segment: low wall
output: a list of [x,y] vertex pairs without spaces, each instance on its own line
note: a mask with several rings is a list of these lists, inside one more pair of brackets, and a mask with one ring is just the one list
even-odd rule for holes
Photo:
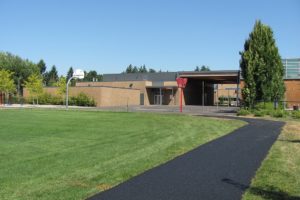
[[[90,86],[92,87],[70,87],[69,90],[69,96],[76,96],[80,93],[82,92],[86,94],[88,96],[94,99],[97,105],[97,107],[112,106],[140,105],[140,91],[136,89],[125,88],[105,87],[96,87]],[[53,95],[57,95],[57,88],[55,87],[45,87],[43,92],[49,93]],[[29,97],[29,94],[25,87],[24,89],[23,95],[25,98]]]

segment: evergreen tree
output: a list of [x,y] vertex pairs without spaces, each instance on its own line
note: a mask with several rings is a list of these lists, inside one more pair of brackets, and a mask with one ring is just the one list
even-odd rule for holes
[[156,73],[156,70],[155,70],[151,68],[149,69],[149,73]]
[[197,67],[193,70],[196,72],[199,72],[200,70],[199,66],[195,66]]
[[147,73],[148,71],[145,65],[142,65],[139,69],[138,71],[141,73]]
[[48,79],[47,77],[48,81],[48,84],[46,85],[50,86],[54,86],[57,81],[59,80],[58,73],[56,69],[56,67],[54,64],[48,74]]
[[139,71],[137,67],[135,65],[132,70],[132,73],[138,73]]
[[37,66],[39,68],[41,76],[42,75],[45,73],[46,69],[46,65],[44,61],[43,60],[42,58],[38,63]]
[[253,30],[250,34],[244,45],[244,51],[240,52],[241,58],[240,62],[240,66],[245,83],[245,86],[242,92],[243,96],[246,101],[246,105],[253,107],[256,100],[270,101],[279,100],[283,99],[285,90],[284,82],[283,78],[284,70],[280,55],[274,39],[272,29],[268,26],[261,23],[261,21],[256,21]]
[[[70,67],[67,73],[66,79],[66,83],[73,75],[74,71],[72,67]],[[71,81],[71,86],[75,86],[76,85],[76,81],[77,80],[73,79]]]
[[208,66],[202,65],[200,71],[210,71],[210,68]]
[[126,69],[126,71],[124,72],[129,73],[133,73],[133,66],[130,64]]

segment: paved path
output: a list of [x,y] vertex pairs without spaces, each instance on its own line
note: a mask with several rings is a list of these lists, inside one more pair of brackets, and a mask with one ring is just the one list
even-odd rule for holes
[[222,137],[199,147],[162,165],[150,170],[119,185],[107,191],[98,194],[90,198],[94,200],[190,200],[208,199],[219,200],[233,200],[240,199],[243,193],[250,183],[251,179],[267,154],[270,148],[279,134],[284,123],[271,121],[252,119],[245,119],[249,124],[239,129],[228,135]]

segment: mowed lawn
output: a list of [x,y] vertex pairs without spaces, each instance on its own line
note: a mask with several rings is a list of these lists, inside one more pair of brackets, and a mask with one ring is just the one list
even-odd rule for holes
[[198,146],[230,132],[246,124],[240,121],[211,119],[200,117],[177,115],[168,115],[145,113],[123,113],[64,110],[0,110],[0,199],[83,199],[114,186],[153,167],[163,163]]

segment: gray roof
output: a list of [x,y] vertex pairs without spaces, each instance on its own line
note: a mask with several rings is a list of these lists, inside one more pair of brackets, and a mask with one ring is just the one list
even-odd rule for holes
[[159,72],[157,73],[135,73],[111,74],[104,74],[103,77],[103,81],[106,82],[125,81],[175,81],[177,76],[177,72]]

